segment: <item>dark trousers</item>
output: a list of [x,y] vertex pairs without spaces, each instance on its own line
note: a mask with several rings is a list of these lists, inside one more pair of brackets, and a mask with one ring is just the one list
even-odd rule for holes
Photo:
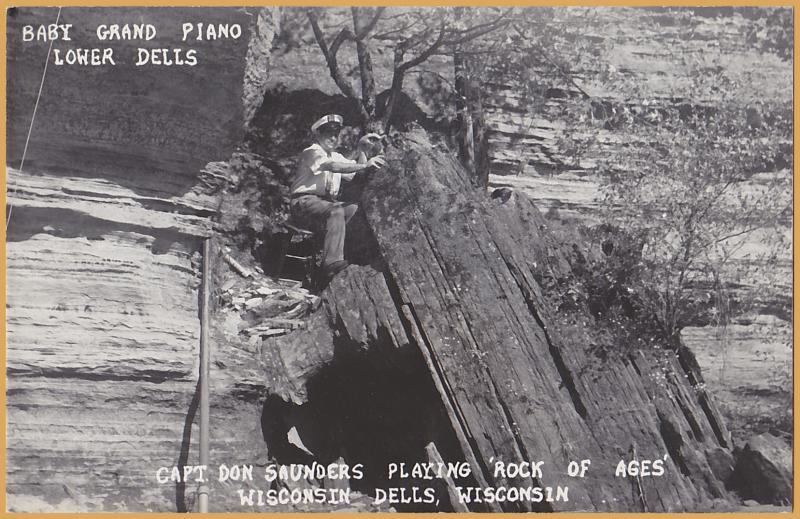
[[347,204],[327,200],[315,195],[303,195],[292,199],[291,204],[292,217],[300,223],[309,225],[313,231],[318,232],[324,230],[325,234],[323,250],[322,264],[325,266],[344,259],[344,248],[346,223],[352,218],[358,208],[358,204]]

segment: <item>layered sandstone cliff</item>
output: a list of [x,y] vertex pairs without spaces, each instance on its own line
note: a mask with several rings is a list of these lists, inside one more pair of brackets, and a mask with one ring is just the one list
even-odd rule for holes
[[[14,511],[67,511],[182,510],[192,506],[194,487],[174,483],[159,485],[154,478],[158,467],[197,462],[196,396],[199,338],[198,299],[200,248],[211,227],[208,217],[214,213],[218,201],[206,194],[209,180],[200,173],[206,162],[226,158],[242,137],[246,58],[258,9],[89,9],[65,7],[58,23],[71,24],[70,41],[55,41],[54,49],[113,47],[117,66],[56,66],[51,57],[22,171],[20,165],[49,45],[47,41],[22,42],[22,26],[54,23],[59,12],[56,8],[16,9],[9,12],[7,201],[10,218],[7,237],[7,504]],[[247,389],[259,379],[242,370],[226,378],[225,369],[215,365],[214,407],[231,413],[226,420],[216,420],[214,449],[232,459],[250,457],[260,435],[256,421],[244,420],[260,414],[258,392]],[[138,48],[196,48],[198,61],[195,67],[134,65]],[[99,42],[94,31],[99,24],[153,24],[159,33],[152,41]],[[243,29],[241,38],[212,41],[181,41],[183,22],[239,24]]]

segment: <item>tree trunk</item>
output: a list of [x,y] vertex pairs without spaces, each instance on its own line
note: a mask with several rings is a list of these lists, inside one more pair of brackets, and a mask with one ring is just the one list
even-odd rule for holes
[[[376,96],[373,66],[368,46],[362,38],[356,38],[356,48],[359,67],[359,72],[361,83],[361,104],[363,113],[366,117],[363,123],[363,127],[368,131],[373,131],[375,123]],[[352,7],[352,13],[354,28],[354,32],[357,36],[362,32],[365,22],[362,18],[362,13],[361,9],[357,7]]]
[[474,148],[474,157],[475,177],[478,187],[487,188],[489,183],[490,164],[491,164],[488,147],[488,133],[486,127],[483,106],[483,89],[481,84],[473,73],[471,80],[468,84],[467,97],[470,108],[470,112],[472,120],[472,125]]
[[[265,347],[272,391],[299,404],[315,398],[305,389],[330,364],[344,369],[351,360],[367,354],[376,367],[390,365],[402,351],[417,350],[423,359],[417,370],[427,371],[445,415],[445,424],[481,487],[567,486],[569,500],[549,503],[509,502],[488,504],[489,509],[511,511],[544,510],[660,511],[699,510],[713,498],[732,499],[709,466],[713,455],[729,456],[730,438],[709,396],[702,389],[699,371],[687,349],[676,358],[675,352],[625,345],[623,332],[601,332],[588,310],[564,311],[556,307],[558,283],[569,277],[571,266],[545,230],[545,221],[530,201],[519,194],[503,204],[475,191],[466,172],[451,157],[437,152],[423,134],[407,135],[404,150],[389,152],[390,167],[373,175],[364,193],[363,208],[383,261],[373,262],[377,267],[351,266],[337,276],[323,295],[325,312],[305,331]],[[634,451],[638,459],[663,460],[664,474],[658,477],[614,477],[618,462],[630,462]],[[497,462],[545,462],[538,477],[511,477],[495,470]],[[585,478],[566,476],[569,462],[590,458],[591,464]],[[603,358],[594,353],[599,345],[618,351]],[[416,419],[421,429],[429,421],[421,409]],[[408,453],[408,459],[420,459],[425,451]],[[486,510],[487,505],[471,503],[471,510]],[[387,404],[381,416],[390,416],[394,409]]]
[[469,174],[474,186],[486,189],[488,185],[489,166],[488,143],[483,112],[481,83],[473,72],[474,67],[470,58],[458,50],[454,55],[455,83],[457,116],[459,156],[462,164]]
[[472,117],[470,113],[469,94],[469,89],[468,85],[469,81],[466,58],[462,52],[456,51],[454,54],[454,67],[456,98],[457,126],[457,133],[456,138],[458,143],[459,157],[461,163],[472,178],[475,178],[475,151],[474,147]]
[[381,118],[378,124],[381,132],[388,133],[391,127],[392,119],[396,105],[401,94],[404,80],[404,71],[395,70],[393,76],[392,83],[387,101]]

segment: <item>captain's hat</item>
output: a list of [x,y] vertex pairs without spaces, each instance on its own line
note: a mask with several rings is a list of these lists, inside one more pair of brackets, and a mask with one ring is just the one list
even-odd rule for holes
[[331,124],[337,124],[341,127],[343,124],[343,117],[337,114],[331,114],[324,116],[315,122],[311,127],[312,132],[316,133],[320,128],[326,125]]

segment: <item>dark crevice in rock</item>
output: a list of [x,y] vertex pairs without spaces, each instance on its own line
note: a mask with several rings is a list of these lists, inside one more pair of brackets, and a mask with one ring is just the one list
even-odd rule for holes
[[[346,232],[348,239],[345,243],[345,256],[350,264],[369,266],[379,272],[384,272],[386,268],[386,263],[382,255],[375,235],[367,220],[363,209],[359,208],[347,224]],[[358,184],[364,180],[357,177],[343,191],[342,198],[344,202],[355,203],[360,199],[359,191],[364,186]]]
[[717,412],[713,410],[709,400],[708,395],[703,392],[703,393],[699,395],[698,400],[701,407],[706,415],[710,425],[720,446],[726,448],[730,448],[729,442],[726,440],[726,436],[722,429]]
[[658,413],[659,423],[659,431],[669,454],[678,467],[682,474],[686,476],[690,476],[690,472],[681,451],[683,444],[683,438],[680,432],[674,424],[660,413]]
[[[567,368],[560,351],[550,340],[548,336],[549,350],[562,381],[566,387],[577,412],[583,419],[587,419],[587,409],[583,403],[577,388],[571,371]],[[547,336],[546,330],[545,335]]]
[[699,387],[704,381],[701,373],[701,369],[693,353],[688,347],[682,345],[678,347],[677,355],[679,363],[686,374],[689,382],[695,389],[698,394],[698,403],[705,414],[719,445],[726,448],[730,447],[728,439],[729,435],[724,425],[721,421],[721,417],[718,413],[713,405],[709,402],[709,397],[705,390]]
[[637,374],[641,377],[642,375],[641,371],[638,366],[633,356],[634,355],[629,355],[628,358],[631,365]]
[[701,442],[705,442],[705,436],[702,431],[696,419],[692,413],[687,407],[685,403],[681,398],[676,398],[676,402],[681,410],[690,427],[692,433],[697,441]]

